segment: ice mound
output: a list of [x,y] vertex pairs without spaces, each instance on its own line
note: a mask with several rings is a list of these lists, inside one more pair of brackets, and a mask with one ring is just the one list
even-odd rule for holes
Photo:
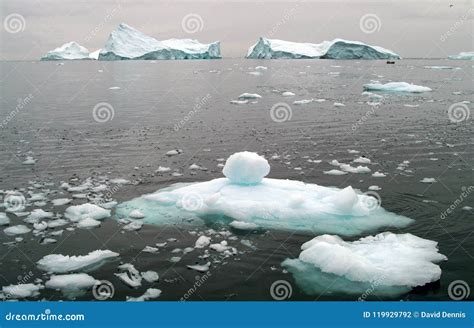
[[364,91],[372,91],[393,92],[415,93],[419,93],[432,91],[432,89],[424,86],[420,86],[403,82],[391,82],[386,84],[376,83],[370,83],[363,86]]
[[208,44],[204,44],[200,43],[196,40],[186,39],[174,39],[159,41],[152,37],[148,36],[137,30],[127,25],[122,23],[110,35],[105,45],[101,50],[98,59],[101,60],[125,60],[129,59],[142,60],[177,59],[208,59],[221,58],[220,51],[220,43],[216,42]]
[[299,287],[309,294],[319,294],[326,291],[330,293],[362,294],[370,290],[371,295],[396,295],[408,292],[414,287],[440,280],[441,270],[435,263],[448,259],[438,251],[436,242],[420,238],[411,234],[394,234],[390,232],[385,232],[374,236],[368,236],[352,242],[345,242],[340,237],[332,235],[323,235],[315,238],[302,245],[302,251],[297,259],[287,259],[281,264],[294,275],[295,280]]
[[83,271],[90,271],[99,267],[106,262],[119,256],[119,254],[108,250],[97,250],[91,252],[87,255],[81,256],[71,256],[59,254],[51,254],[45,256],[37,262],[37,267],[41,270],[49,272],[60,273]]
[[264,158],[255,153],[241,152],[229,157],[222,171],[227,178],[219,178],[204,182],[188,184],[178,184],[118,205],[116,213],[119,218],[128,218],[131,211],[140,210],[145,216],[143,222],[156,225],[173,224],[198,224],[218,222],[228,224],[235,220],[253,224],[264,229],[273,229],[319,233],[332,233],[351,236],[383,227],[403,227],[413,222],[409,218],[388,212],[379,206],[374,206],[374,197],[356,193],[350,186],[343,189],[325,187],[314,184],[306,184],[299,181],[264,178],[269,172],[270,167]]
[[269,39],[261,37],[258,42],[251,47],[248,52],[247,58],[260,59],[275,59],[279,58],[292,59],[400,59],[399,55],[391,51],[381,47],[368,45],[357,41],[351,41],[340,39],[336,39],[332,41],[324,41],[318,44],[293,42],[274,39]]
[[474,52],[461,52],[457,55],[454,55],[448,56],[448,59],[455,60],[474,60]]
[[90,56],[89,50],[86,48],[73,41],[61,46],[53,50],[49,51],[46,55],[41,58],[41,60],[87,60],[91,59]]

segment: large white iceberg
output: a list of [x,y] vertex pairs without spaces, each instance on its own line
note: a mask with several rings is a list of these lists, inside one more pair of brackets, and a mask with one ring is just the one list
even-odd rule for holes
[[219,178],[205,182],[175,185],[121,204],[117,208],[116,212],[119,218],[128,218],[131,211],[138,210],[145,215],[143,222],[158,225],[183,223],[187,224],[220,223],[229,224],[233,221],[252,223],[261,228],[318,233],[332,233],[349,236],[375,230],[381,227],[405,227],[413,221],[409,218],[386,211],[379,206],[374,206],[377,201],[371,196],[356,193],[350,186],[343,189],[325,187],[314,184],[308,184],[298,181],[265,178],[270,169],[267,161],[256,153],[242,152],[230,156],[225,165],[223,171],[225,178]]
[[418,93],[429,92],[433,90],[428,87],[416,85],[405,82],[391,82],[384,84],[379,83],[376,82],[363,85],[364,91],[370,91],[391,92],[414,93]]
[[124,60],[128,59],[143,60],[172,59],[208,59],[221,58],[220,49],[220,43],[216,42],[208,44],[202,44],[196,40],[188,39],[172,39],[159,41],[152,37],[148,36],[137,30],[127,25],[122,23],[110,35],[105,45],[100,52],[99,56],[99,60]]
[[455,55],[448,56],[448,59],[455,60],[474,60],[474,52],[460,52],[459,54]]
[[336,39],[332,41],[324,41],[318,44],[306,43],[301,43],[286,41],[275,39],[269,39],[261,37],[258,42],[249,48],[247,58],[260,59],[275,59],[279,58],[292,59],[380,59],[400,59],[399,55],[390,50],[385,49],[381,47],[368,45],[357,41],[351,41],[340,39]]
[[409,292],[412,288],[440,280],[441,270],[439,266],[434,264],[447,259],[444,255],[438,253],[436,242],[420,238],[411,234],[394,234],[390,232],[385,232],[374,236],[368,236],[352,242],[345,242],[340,237],[332,235],[325,235],[319,236],[303,244],[301,252],[298,259],[287,259],[281,264],[292,273],[298,286],[307,293],[313,295],[319,295],[324,292],[329,293],[340,293],[358,295],[396,295]]
[[41,60],[87,60],[91,59],[90,56],[89,50],[76,42],[72,41],[65,44],[53,50],[49,51],[46,55],[41,58]]

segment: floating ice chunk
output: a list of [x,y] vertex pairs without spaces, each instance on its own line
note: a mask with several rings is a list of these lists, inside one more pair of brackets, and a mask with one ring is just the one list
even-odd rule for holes
[[88,49],[73,41],[72,42],[66,43],[59,47],[53,50],[49,51],[46,55],[41,58],[41,60],[90,60],[89,53]]
[[293,104],[297,105],[301,105],[308,104],[313,102],[313,99],[301,99],[303,100],[298,100],[293,102]]
[[34,209],[24,220],[25,222],[30,223],[34,223],[39,221],[43,219],[49,219],[53,218],[54,214],[55,213],[49,212],[47,212],[41,209]]
[[165,154],[168,156],[174,156],[182,153],[183,151],[180,149],[174,149],[169,151]]
[[372,176],[373,177],[379,178],[386,177],[386,174],[385,174],[377,171],[373,173]]
[[[385,226],[403,227],[411,223],[411,219],[388,212],[381,208],[370,209],[365,206],[369,196],[356,194],[350,187],[342,189],[324,187],[298,181],[263,178],[269,171],[268,161],[254,153],[238,153],[231,156],[227,161],[224,172],[230,178],[220,178],[205,182],[188,184],[178,184],[119,205],[116,212],[118,218],[127,216],[132,210],[139,209],[146,215],[145,222],[158,225],[179,223],[193,225],[221,221],[229,223],[235,220],[252,223],[264,229],[271,229],[334,233],[346,235],[355,235]],[[183,199],[191,198],[198,206],[183,206]]]
[[256,224],[249,222],[238,221],[234,220],[229,224],[232,228],[240,230],[255,230],[259,228]]
[[195,243],[195,248],[202,248],[207,247],[210,243],[211,239],[209,237],[205,236],[200,236]]
[[123,178],[114,178],[116,179],[112,179],[111,178],[110,183],[117,184],[128,184],[132,183],[128,180]]
[[43,238],[40,243],[41,244],[43,245],[56,243],[57,241],[56,239],[50,238]]
[[37,160],[38,159],[35,159],[31,156],[27,156],[25,160],[25,161],[22,162],[23,165],[32,165],[36,164]]
[[87,274],[83,273],[77,273],[75,274],[52,275],[49,280],[45,283],[45,287],[51,289],[60,290],[64,294],[71,297],[83,294],[83,291],[89,289],[97,283],[98,281],[91,276]]
[[38,231],[42,231],[47,229],[48,228],[48,224],[46,222],[42,221],[43,222],[34,223],[33,225],[35,232]]
[[206,264],[202,265],[197,264],[195,265],[187,265],[188,268],[199,272],[207,272],[209,270],[211,262],[207,262]]
[[136,298],[132,297],[127,297],[127,301],[135,302],[139,302],[146,301],[152,299],[158,298],[161,294],[163,292],[159,289],[153,288],[148,288],[144,294]]
[[65,212],[65,217],[74,222],[80,221],[87,218],[91,218],[95,220],[101,220],[110,217],[110,210],[104,209],[94,204],[86,203],[85,204],[72,206],[68,207]]
[[133,288],[137,288],[137,287],[141,286],[142,278],[142,277],[137,269],[131,264],[126,263],[119,266],[119,270],[125,271],[120,273],[115,273],[115,275],[127,285]]
[[0,212],[0,226],[5,225],[6,225],[10,224],[10,220],[5,213]]
[[371,160],[369,158],[363,157],[359,157],[353,160],[354,163],[371,164]]
[[244,100],[231,100],[230,103],[233,104],[238,105],[247,104],[248,102],[248,100],[246,99]]
[[2,291],[7,298],[12,298],[16,299],[20,298],[35,297],[39,295],[39,291],[44,288],[42,285],[36,284],[29,283],[25,284],[11,285],[2,287]]
[[282,93],[282,96],[287,97],[291,97],[295,96],[295,93],[288,91],[286,91]]
[[336,39],[332,41],[324,41],[320,44],[302,43],[293,42],[274,39],[269,39],[261,37],[258,42],[251,47],[248,51],[247,58],[262,59],[275,59],[279,58],[292,59],[306,58],[315,59],[323,58],[328,59],[398,59],[401,57],[393,52],[381,47],[368,45],[357,41],[351,41],[340,39]]
[[376,185],[372,185],[368,187],[368,190],[374,191],[378,191],[382,189],[381,187],[380,189],[380,187]]
[[54,228],[62,226],[67,225],[69,222],[63,219],[57,219],[48,222],[48,227],[50,228]]
[[444,255],[438,253],[436,242],[420,238],[410,234],[396,234],[386,232],[373,236],[365,237],[353,242],[345,242],[340,237],[332,235],[325,235],[319,236],[302,245],[302,251],[297,259],[287,259],[281,264],[293,274],[298,285],[308,294],[318,294],[325,291],[353,294],[363,294],[370,286],[374,295],[394,295],[407,292],[417,286],[421,286],[440,279],[441,269],[436,263],[447,259]]
[[167,167],[159,166],[157,170],[155,172],[159,173],[163,173],[171,171],[171,168]]
[[347,174],[347,172],[336,169],[334,169],[327,171],[323,171],[324,174],[330,175],[334,175],[338,176],[339,175],[343,175]]
[[258,94],[254,93],[244,93],[242,94],[237,98],[242,99],[257,99],[262,98],[262,96]]
[[122,229],[128,231],[137,231],[141,229],[144,223],[141,221],[133,221],[123,227]]
[[150,246],[147,245],[142,251],[142,252],[151,253],[156,253],[160,250],[158,248]]
[[5,229],[4,228],[4,233],[9,236],[14,236],[22,234],[25,234],[31,231],[27,226],[23,225],[17,225],[9,227]]
[[364,90],[369,91],[395,92],[414,93],[419,93],[432,91],[430,88],[407,83],[405,82],[390,82],[385,84],[377,83],[370,83],[363,86]]
[[434,178],[423,178],[423,179],[419,181],[422,183],[434,183],[438,181]]
[[66,198],[58,198],[60,199],[55,199],[51,201],[54,207],[55,206],[62,206],[68,204],[72,201],[72,199]]
[[265,66],[256,66],[255,69],[258,70],[266,70],[269,68]]
[[216,42],[208,44],[203,44],[191,39],[172,39],[161,41],[154,39],[127,25],[122,23],[110,35],[98,58],[100,60],[123,60],[130,59],[135,60],[188,59],[206,59],[221,58],[220,51],[220,43]]
[[159,280],[159,276],[157,272],[149,270],[149,271],[142,272],[141,275],[145,281],[151,283],[155,282]]
[[369,168],[365,166],[360,166],[354,167],[348,164],[341,164],[340,167],[344,172],[355,173],[369,173],[371,172],[370,168]]
[[101,225],[101,222],[92,218],[88,217],[78,222],[77,227],[83,229],[89,229],[97,227]]
[[460,52],[459,54],[455,55],[448,56],[448,59],[455,60],[474,60],[474,52]]
[[222,173],[233,183],[247,185],[260,183],[265,176],[270,172],[270,167],[267,160],[255,153],[245,151],[233,154],[227,160]]
[[334,102],[333,106],[336,107],[345,107],[346,105],[342,103],[338,102]]
[[38,268],[41,270],[49,272],[60,273],[83,271],[90,271],[98,268],[106,262],[116,258],[120,254],[107,250],[94,250],[87,255],[79,256],[73,256],[58,254],[51,254],[45,256],[37,262]]
[[145,217],[145,215],[139,210],[135,210],[131,212],[130,211],[129,217],[135,219],[141,219]]
[[121,88],[117,86],[113,86],[115,87],[109,87],[109,90],[120,90]]
[[466,206],[462,207],[462,210],[469,211],[473,209],[471,206]]

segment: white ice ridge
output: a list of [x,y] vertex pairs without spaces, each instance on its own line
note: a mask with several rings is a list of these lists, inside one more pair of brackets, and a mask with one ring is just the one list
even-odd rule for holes
[[152,37],[148,36],[128,25],[122,23],[110,35],[105,45],[101,50],[99,56],[99,60],[124,60],[128,59],[145,60],[172,59],[210,59],[221,58],[219,41],[208,44],[202,44],[196,40],[188,39],[172,39],[160,41]]
[[234,154],[227,159],[223,172],[226,177],[203,182],[187,184],[176,184],[151,194],[145,195],[119,205],[116,211],[119,218],[128,218],[130,213],[135,210],[139,210],[146,216],[142,220],[146,223],[159,225],[180,223],[185,224],[202,224],[208,222],[220,222],[228,225],[235,220],[252,224],[256,227],[292,231],[302,231],[316,233],[332,233],[349,236],[356,235],[383,227],[404,227],[414,221],[406,217],[389,212],[373,204],[378,203],[370,196],[356,193],[350,186],[343,189],[325,187],[314,184],[308,184],[299,181],[265,178],[271,170],[266,159],[256,153],[242,152]]
[[415,93],[420,93],[433,91],[430,88],[423,86],[416,85],[405,82],[390,82],[385,84],[377,83],[370,83],[363,86],[364,91],[371,91],[392,92]]
[[358,41],[351,41],[340,39],[336,39],[332,41],[324,41],[318,44],[308,43],[300,43],[273,39],[269,39],[261,37],[258,42],[248,49],[247,58],[260,59],[276,59],[280,58],[291,59],[400,59],[399,55],[390,50],[385,49],[381,47],[368,45]]
[[386,232],[373,236],[368,236],[352,242],[345,242],[340,237],[332,235],[321,235],[303,244],[301,252],[298,259],[287,259],[281,264],[292,273],[298,285],[308,294],[319,294],[325,291],[332,293],[357,294],[362,294],[370,288],[372,295],[396,295],[408,292],[414,287],[421,286],[439,280],[441,275],[441,269],[436,263],[448,259],[437,251],[437,242],[420,238],[411,234],[394,234],[390,232]]
[[102,266],[106,262],[119,256],[119,254],[108,250],[95,250],[86,255],[80,256],[71,256],[59,254],[51,254],[45,256],[36,263],[39,269],[47,272],[62,273],[84,271],[90,271]]
[[93,59],[90,56],[89,50],[76,42],[72,41],[64,44],[56,49],[49,51],[46,55],[41,58],[41,60],[86,60]]
[[448,59],[455,60],[474,60],[474,52],[460,52],[459,54],[455,55],[448,56]]

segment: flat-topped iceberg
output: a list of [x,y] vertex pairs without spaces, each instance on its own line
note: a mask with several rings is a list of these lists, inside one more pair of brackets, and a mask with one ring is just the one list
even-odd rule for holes
[[455,55],[448,56],[448,59],[455,60],[474,60],[474,52],[460,52],[459,54]]
[[390,50],[385,49],[381,47],[368,45],[364,43],[356,41],[351,41],[340,39],[336,39],[332,41],[324,41],[318,44],[308,43],[301,43],[286,41],[275,39],[269,39],[261,37],[258,42],[251,47],[248,52],[247,58],[260,59],[275,59],[279,58],[290,59],[400,59],[399,55]]
[[148,36],[137,30],[127,25],[122,23],[110,35],[105,45],[100,52],[99,56],[99,60],[125,60],[129,59],[142,60],[175,59],[208,59],[221,58],[220,49],[220,43],[216,42],[208,44],[202,44],[196,40],[188,39],[172,39],[159,41],[152,37]]
[[72,41],[65,44],[53,50],[49,51],[46,55],[41,58],[41,60],[87,60],[91,59],[90,56],[89,50],[76,42]]
[[241,152],[229,157],[223,169],[225,178],[219,178],[204,182],[185,184],[176,184],[151,194],[146,195],[121,204],[117,208],[116,212],[119,218],[129,218],[129,214],[138,209],[145,217],[142,222],[159,225],[180,223],[187,224],[219,223],[236,225],[235,221],[250,223],[260,228],[319,233],[332,233],[349,236],[375,230],[381,227],[405,227],[413,221],[409,218],[389,212],[380,207],[374,197],[356,193],[350,186],[343,189],[325,187],[314,184],[307,184],[299,181],[264,178],[271,171],[267,160],[255,153]]
[[297,284],[302,290],[311,295],[319,295],[323,293],[340,293],[358,295],[368,294],[373,295],[393,296],[409,292],[412,288],[440,280],[441,270],[435,263],[448,259],[438,251],[436,242],[420,238],[411,234],[394,234],[390,232],[385,232],[374,236],[368,236],[352,242],[343,241],[340,237],[332,235],[325,235],[319,236],[303,244],[301,252],[298,259],[287,259],[282,264],[294,277]]
[[418,93],[429,92],[433,90],[428,87],[416,85],[405,82],[392,82],[383,84],[376,82],[378,83],[370,83],[363,86],[364,91],[371,91],[390,92],[413,93]]

